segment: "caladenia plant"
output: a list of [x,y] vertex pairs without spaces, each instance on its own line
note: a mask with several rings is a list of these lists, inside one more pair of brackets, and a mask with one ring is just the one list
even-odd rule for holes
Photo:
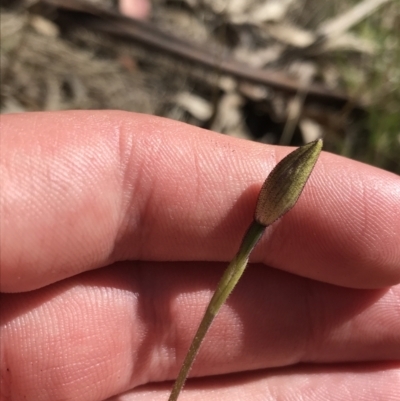
[[262,236],[266,228],[280,218],[295,205],[315,165],[322,148],[322,140],[317,140],[301,147],[292,152],[279,162],[271,172],[263,184],[259,194],[253,220],[245,234],[239,249],[235,256],[226,269],[208,306],[184,360],[181,369],[172,389],[168,401],[176,401],[184,385],[186,379],[204,338],[213,320],[241,277],[247,265],[250,254]]

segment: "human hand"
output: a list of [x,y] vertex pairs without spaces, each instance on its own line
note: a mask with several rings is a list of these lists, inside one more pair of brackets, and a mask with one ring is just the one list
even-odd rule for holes
[[[1,198],[0,255],[1,391],[2,399],[55,400],[166,400],[177,372],[210,297],[227,263],[232,257],[251,219],[259,188],[272,168],[289,150],[235,139],[165,119],[122,112],[84,112],[10,114],[1,118]],[[190,375],[204,378],[189,380],[179,400],[281,399],[332,400],[392,400],[399,398],[400,356],[400,193],[400,178],[387,172],[330,154],[322,154],[297,206],[267,231],[253,254],[252,262],[207,335]]]

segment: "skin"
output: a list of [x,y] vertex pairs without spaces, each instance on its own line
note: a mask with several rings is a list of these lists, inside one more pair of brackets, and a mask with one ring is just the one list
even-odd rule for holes
[[128,17],[139,19],[144,19],[148,18],[151,11],[151,5],[148,0],[119,0],[119,8],[120,12]]
[[[0,204],[0,248],[1,400],[115,400],[122,401],[166,400],[181,363],[206,306],[225,267],[235,253],[252,216],[259,188],[272,167],[291,150],[236,139],[165,119],[113,110],[1,115],[0,154],[1,181]],[[209,331],[191,373],[180,400],[318,400],[398,400],[400,392],[400,336],[400,177],[382,170],[323,152],[297,205],[267,231],[253,253],[250,265]]]

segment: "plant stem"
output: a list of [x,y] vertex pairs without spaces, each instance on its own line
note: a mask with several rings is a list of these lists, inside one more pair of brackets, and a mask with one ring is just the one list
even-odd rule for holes
[[178,377],[175,382],[168,401],[176,401],[183,387],[189,372],[203,340],[210,326],[221,307],[232,291],[246,268],[250,254],[265,231],[266,226],[259,224],[254,220],[249,227],[243,239],[239,250],[225,271],[208,306],[183,363],[180,371]]
[[254,215],[254,220],[245,234],[238,252],[225,271],[209,304],[184,361],[168,401],[176,401],[184,385],[186,379],[204,338],[213,320],[241,277],[247,265],[250,254],[268,226],[285,214],[295,205],[314,167],[322,148],[322,140],[320,139],[303,146],[290,153],[275,166],[265,181],[260,191]]

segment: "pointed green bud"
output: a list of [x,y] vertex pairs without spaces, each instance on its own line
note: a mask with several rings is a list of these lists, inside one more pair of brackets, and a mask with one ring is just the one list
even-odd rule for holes
[[303,146],[290,153],[275,166],[265,181],[260,191],[255,212],[255,219],[260,225],[268,226],[283,215],[293,207],[297,201],[311,173],[321,151],[322,147],[322,140],[320,139]]

